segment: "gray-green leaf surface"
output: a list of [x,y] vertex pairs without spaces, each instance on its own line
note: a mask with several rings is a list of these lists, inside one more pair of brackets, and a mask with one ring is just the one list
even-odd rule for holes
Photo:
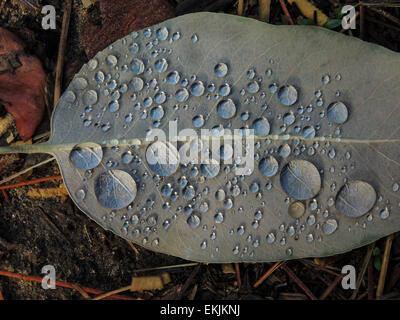
[[[400,129],[400,55],[379,46],[318,27],[304,26],[275,26],[242,17],[210,13],[198,13],[179,17],[127,36],[100,52],[76,75],[58,103],[52,119],[52,134],[48,143],[19,151],[51,153],[56,157],[70,195],[78,207],[101,226],[148,249],[197,261],[218,262],[271,261],[338,254],[366,244],[400,229],[400,168],[399,155]],[[254,146],[254,169],[241,175],[236,174],[241,158],[231,154],[228,142],[215,152],[206,146],[209,141],[221,140],[221,129],[255,129],[253,146],[244,138],[245,149]],[[214,139],[200,139],[186,143],[182,140],[174,147],[174,136],[167,143],[145,141],[157,129],[163,129],[169,137],[171,121],[177,124],[178,130],[191,129],[200,136],[201,129],[212,129]],[[191,152],[203,151],[223,158],[200,163],[182,163],[181,147],[186,145]],[[181,163],[160,164],[156,162],[161,153]],[[232,164],[223,163],[231,158]]]

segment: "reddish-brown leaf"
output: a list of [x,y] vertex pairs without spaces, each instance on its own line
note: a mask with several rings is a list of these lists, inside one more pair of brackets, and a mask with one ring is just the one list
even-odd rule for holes
[[15,118],[17,128],[21,137],[24,141],[28,140],[33,134],[42,119],[44,111],[44,93],[46,74],[38,58],[28,54],[24,51],[24,45],[20,39],[8,30],[0,27],[0,101],[6,108],[9,113]]

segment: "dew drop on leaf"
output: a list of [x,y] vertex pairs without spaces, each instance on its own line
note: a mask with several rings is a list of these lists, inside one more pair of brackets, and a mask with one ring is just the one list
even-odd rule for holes
[[94,168],[99,165],[103,158],[103,152],[102,148],[99,144],[93,143],[83,143],[77,145],[72,149],[70,153],[69,158],[73,166],[78,169],[85,170],[89,170]]
[[337,210],[345,216],[354,218],[362,216],[372,209],[375,203],[377,198],[376,193],[374,189],[369,183],[362,181],[351,181],[345,184],[340,190],[337,195],[335,204]]
[[96,197],[100,204],[104,207],[113,210],[117,210],[126,207],[135,199],[137,190],[135,181],[130,174],[124,171],[120,170],[110,170],[105,172],[98,176],[95,182],[94,189]]
[[280,180],[282,188],[286,193],[289,196],[297,200],[306,200],[311,198],[318,194],[320,190],[321,186],[321,178],[318,169],[310,162],[303,160],[291,160],[282,170],[280,176]]

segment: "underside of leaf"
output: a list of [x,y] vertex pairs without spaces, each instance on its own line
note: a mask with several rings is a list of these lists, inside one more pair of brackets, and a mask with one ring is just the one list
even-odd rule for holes
[[[221,14],[199,13],[179,17],[120,39],[90,60],[74,78],[58,104],[52,119],[52,136],[48,143],[20,151],[47,152],[55,155],[71,196],[79,208],[103,227],[133,242],[152,250],[198,261],[217,262],[272,261],[337,254],[361,246],[400,229],[399,199],[400,165],[399,161],[400,123],[399,103],[400,55],[384,48],[317,27],[274,26],[250,19]],[[243,155],[236,154],[233,140],[242,146]],[[168,140],[152,138],[161,129]],[[198,160],[198,154],[209,155],[209,159]],[[161,157],[168,158],[168,163],[157,162]],[[203,129],[209,129],[209,134],[201,135]]]

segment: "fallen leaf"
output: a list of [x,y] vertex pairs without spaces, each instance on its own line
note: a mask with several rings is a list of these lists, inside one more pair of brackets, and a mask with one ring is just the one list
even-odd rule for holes
[[44,111],[44,94],[46,74],[38,58],[24,52],[24,46],[21,40],[8,30],[0,27],[0,101],[11,115],[16,119],[16,126],[21,137],[25,141],[31,137],[42,119]]

